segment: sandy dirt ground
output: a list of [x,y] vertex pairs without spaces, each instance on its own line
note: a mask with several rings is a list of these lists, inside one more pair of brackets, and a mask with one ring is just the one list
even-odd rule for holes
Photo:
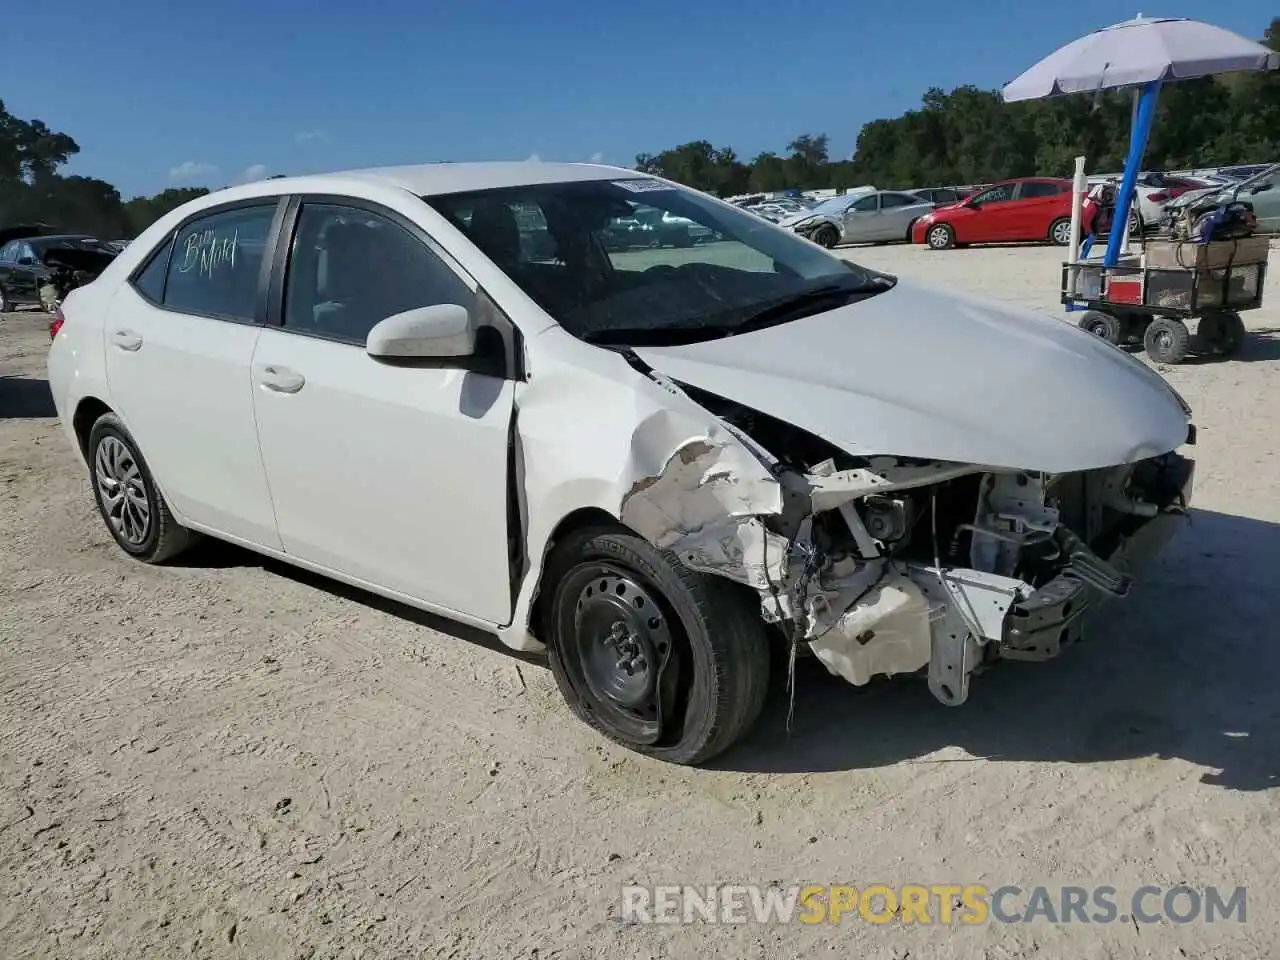
[[[86,474],[58,430],[44,379],[45,317],[24,311],[0,325],[0,957],[342,957],[557,958],[823,956],[882,958],[1263,958],[1280,952],[1280,579],[1280,430],[1280,283],[1273,281],[1243,357],[1164,371],[1197,411],[1199,468],[1194,521],[1105,628],[1051,664],[1010,666],[977,678],[965,708],[944,709],[917,682],[884,682],[858,691],[814,668],[802,669],[790,736],[781,681],[753,736],[708,770],[667,767],[611,746],[571,719],[543,665],[510,656],[487,639],[215,543],[167,569],[133,564],[114,547],[93,509]],[[630,883],[1112,884],[1121,896],[1144,884],[1248,887],[1246,923],[991,924],[964,928],[845,921],[838,925],[642,926],[618,922],[620,886]],[[1056,311],[1059,251],[1039,247],[931,252],[901,246],[845,250],[850,258],[909,276]]]

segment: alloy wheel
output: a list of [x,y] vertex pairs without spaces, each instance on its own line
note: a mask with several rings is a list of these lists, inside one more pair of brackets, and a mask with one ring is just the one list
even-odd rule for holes
[[99,442],[94,459],[94,474],[100,497],[103,515],[117,536],[131,546],[142,546],[150,532],[152,519],[151,508],[145,481],[138,463],[127,445],[117,437],[108,435]]

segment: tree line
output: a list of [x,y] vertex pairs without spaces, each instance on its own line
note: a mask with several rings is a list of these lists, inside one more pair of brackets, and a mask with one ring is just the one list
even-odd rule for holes
[[[867,183],[890,189],[984,182],[1032,174],[1070,176],[1074,156],[1084,154],[1092,171],[1115,172],[1123,167],[1131,114],[1131,98],[1119,93],[1005,104],[997,92],[964,85],[948,93],[934,87],[924,94],[920,107],[895,118],[873,120],[862,127],[852,159],[831,159],[827,134],[802,134],[789,143],[784,154],[764,152],[745,162],[731,149],[700,140],[636,158],[636,167],[721,196],[788,189],[846,188]],[[178,205],[210,191],[202,187],[174,188],[125,200],[115,186],[94,177],[61,175],[60,169],[81,149],[71,135],[51,130],[40,119],[24,120],[10,114],[0,99],[0,226],[41,222],[110,239],[131,238]],[[1280,73],[1236,74],[1171,84],[1163,90],[1145,162],[1149,169],[1176,169],[1280,160]],[[1280,17],[1266,29],[1263,42],[1280,52]]]
[[70,135],[52,130],[39,119],[25,120],[10,114],[0,99],[0,229],[11,225],[46,224],[107,239],[129,239],[179,204],[210,192],[204,187],[171,188],[152,196],[138,196],[125,201],[115,186],[100,179],[78,175],[64,176],[59,171],[81,148]]
[[[1005,104],[998,92],[965,85],[949,92],[929,88],[918,107],[896,118],[872,120],[861,128],[852,159],[831,159],[827,134],[804,134],[791,141],[783,155],[766,151],[745,162],[729,147],[717,147],[705,140],[689,142],[658,153],[637,155],[636,168],[723,196],[788,189],[846,188],[869,183],[885,189],[984,183],[1007,178],[1036,175],[1070,177],[1075,155],[1085,155],[1091,172],[1116,172],[1123,169],[1131,118],[1131,95],[1117,92]],[[1280,161],[1280,72],[1232,74],[1170,84],[1163,89],[1144,163],[1148,169],[1165,170]],[[1280,52],[1280,18],[1273,19],[1261,42]]]

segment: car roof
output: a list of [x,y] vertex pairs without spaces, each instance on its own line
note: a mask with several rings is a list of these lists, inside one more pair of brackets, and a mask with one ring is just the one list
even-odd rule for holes
[[621,179],[647,176],[637,170],[598,164],[527,161],[503,162],[447,162],[359,169],[260,181],[252,186],[268,187],[262,193],[293,192],[294,185],[309,191],[328,184],[336,188],[348,180],[374,181],[406,190],[418,196],[427,196],[467,192],[477,190],[566,182]]

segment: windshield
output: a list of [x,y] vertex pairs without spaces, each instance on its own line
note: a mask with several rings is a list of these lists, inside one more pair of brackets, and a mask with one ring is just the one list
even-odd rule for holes
[[1252,187],[1268,182],[1280,172],[1280,164],[1276,164],[1265,168],[1244,180],[1239,185],[1239,190],[1243,192]]
[[572,336],[597,343],[638,344],[686,343],[739,333],[831,308],[890,287],[893,279],[844,261],[792,233],[781,231],[757,216],[691,191],[646,178],[542,184],[423,198],[462,231]]

